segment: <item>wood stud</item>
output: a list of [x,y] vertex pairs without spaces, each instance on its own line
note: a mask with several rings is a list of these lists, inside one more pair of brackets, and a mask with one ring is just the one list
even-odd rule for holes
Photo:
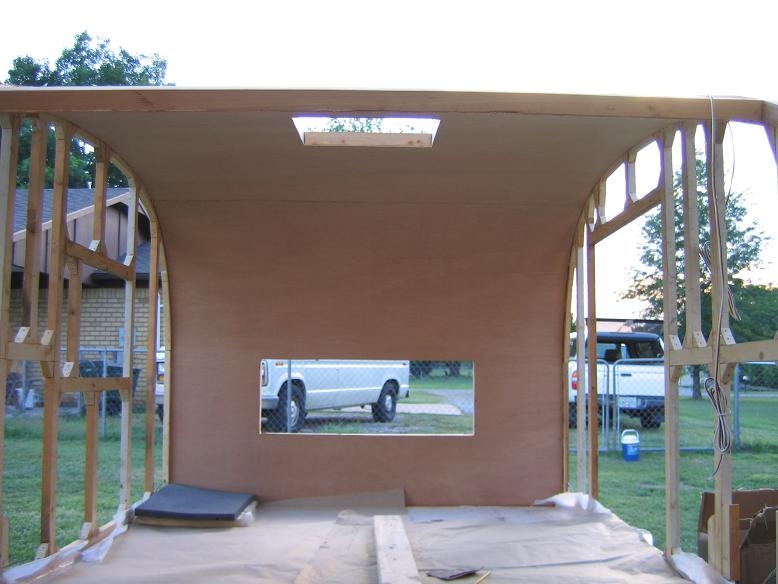
[[[132,343],[134,335],[135,264],[138,203],[138,194],[134,187],[131,191],[127,240],[127,260],[124,264],[106,257],[105,236],[108,170],[113,154],[107,145],[96,142],[95,200],[92,244],[88,247],[77,244],[69,238],[66,225],[67,211],[69,150],[77,128],[67,123],[55,121],[56,146],[49,260],[48,311],[43,335],[38,339],[38,286],[41,258],[46,251],[41,249],[43,180],[48,129],[52,120],[37,116],[33,121],[23,283],[22,327],[14,333],[10,329],[9,305],[17,163],[22,115],[1,113],[2,138],[0,146],[0,224],[5,228],[0,243],[3,261],[0,277],[0,378],[5,378],[14,361],[26,360],[39,361],[44,377],[44,431],[41,476],[40,544],[35,557],[44,557],[57,551],[56,532],[56,466],[59,406],[63,392],[82,392],[86,403],[86,448],[84,502],[84,520],[80,545],[91,545],[103,539],[114,527],[113,522],[101,527],[97,523],[98,402],[102,392],[116,388],[122,394],[120,508],[129,510],[131,470],[130,456]],[[125,336],[123,378],[79,378],[82,263],[105,270],[125,280]],[[5,400],[0,406],[0,569],[8,565],[8,523],[4,511],[2,494]],[[148,367],[155,373],[156,323],[156,291],[148,311],[155,322],[150,337]],[[153,269],[158,271],[161,251],[161,240],[155,214],[149,213],[154,241],[152,256]],[[59,351],[63,344],[60,321],[65,305],[67,309],[66,357],[63,364]],[[63,285],[67,278],[69,282],[66,306]],[[155,384],[150,383],[149,394],[153,405]],[[153,489],[153,454],[152,450],[151,473]],[[153,406],[150,413],[153,425]]]
[[[672,151],[676,133],[680,132],[682,140],[682,199],[684,222],[683,250],[685,259],[686,305],[686,335],[682,342],[678,337],[677,280],[675,261],[663,261],[664,336],[666,340],[665,375],[666,551],[668,555],[680,551],[680,468],[678,382],[684,365],[708,365],[713,372],[719,363],[719,388],[729,399],[731,371],[736,363],[752,360],[778,360],[778,332],[773,339],[736,343],[729,328],[729,314],[725,308],[720,318],[715,310],[709,340],[703,336],[701,311],[699,217],[697,206],[697,167],[695,140],[698,124],[702,124],[713,137],[706,153],[711,208],[715,205],[725,210],[723,158],[723,141],[726,128],[726,121],[714,120],[706,122],[688,122],[667,128],[659,137],[661,173],[660,183],[654,191],[639,199],[634,196],[634,175],[635,149],[626,154],[625,171],[627,184],[625,211],[609,221],[601,214],[589,238],[592,247],[656,205],[661,205],[663,258],[674,258],[676,254],[674,205],[675,200]],[[732,468],[727,455],[722,461],[716,477],[716,509],[710,524],[710,563],[726,578],[738,578],[739,560],[737,548],[737,509],[731,502]],[[725,297],[727,283],[725,218],[723,213],[711,224],[713,305],[718,307]],[[778,129],[766,126],[768,140],[778,166]],[[584,207],[588,215],[593,205],[600,209],[605,196],[596,189]],[[586,429],[579,423],[577,440],[580,461]],[[571,266],[582,267],[580,253],[571,259]],[[590,493],[596,490],[595,478],[591,477]],[[713,464],[718,464],[721,455],[717,454]],[[590,440],[590,450],[596,441]],[[589,317],[594,313],[590,306]]]
[[[12,361],[8,359],[6,340],[10,338],[9,315],[12,257],[12,243],[15,189],[17,173],[16,174],[19,143],[19,132],[21,119],[20,115],[0,114],[0,224],[4,229],[0,241],[0,253],[2,253],[0,277],[0,344],[0,379],[5,380]],[[4,507],[4,448],[6,404],[4,398],[0,403],[0,571],[9,564],[8,551],[9,526]]]
[[[671,317],[663,319],[663,331],[665,340],[678,336],[677,302],[677,270],[674,258],[676,254],[675,229],[675,201],[672,150],[676,132],[674,128],[665,132],[660,143],[661,183],[661,197],[663,258],[673,258],[673,261],[663,261],[663,313]],[[678,380],[680,372],[676,375],[671,369],[668,358],[664,360],[665,387],[665,441],[666,539],[665,550],[668,556],[681,549],[680,540],[680,487],[679,394]],[[671,343],[666,343],[666,354],[674,349]]]

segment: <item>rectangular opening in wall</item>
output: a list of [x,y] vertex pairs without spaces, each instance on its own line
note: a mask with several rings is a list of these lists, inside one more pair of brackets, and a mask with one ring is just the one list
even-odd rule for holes
[[324,359],[267,359],[259,361],[260,433],[386,435],[474,435],[474,365],[472,361],[448,360],[347,360]]
[[333,146],[431,148],[433,144],[440,120],[429,118],[384,118],[362,117],[305,117],[299,116],[292,119],[304,146]]

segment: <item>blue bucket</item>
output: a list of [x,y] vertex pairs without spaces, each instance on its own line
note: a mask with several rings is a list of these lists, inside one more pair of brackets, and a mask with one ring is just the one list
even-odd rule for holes
[[633,429],[626,429],[621,434],[621,443],[623,459],[628,462],[638,461],[640,454],[640,444],[639,435],[637,431]]

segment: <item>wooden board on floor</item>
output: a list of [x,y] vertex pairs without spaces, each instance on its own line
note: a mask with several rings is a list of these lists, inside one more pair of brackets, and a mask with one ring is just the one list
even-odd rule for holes
[[417,584],[421,582],[408,538],[401,517],[397,515],[375,515],[374,520],[374,531],[376,543],[376,554],[380,584]]

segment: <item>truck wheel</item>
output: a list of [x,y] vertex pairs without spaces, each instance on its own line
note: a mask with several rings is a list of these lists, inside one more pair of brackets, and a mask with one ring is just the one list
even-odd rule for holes
[[394,418],[396,413],[397,395],[393,386],[388,381],[383,387],[377,402],[371,406],[374,421],[379,422],[391,422]]
[[577,427],[577,411],[575,403],[569,403],[568,427],[572,429]]
[[164,406],[159,404],[156,408],[156,412],[160,422],[164,422]]
[[[287,432],[285,431],[297,432],[302,428],[306,415],[304,393],[302,388],[298,385],[293,384],[292,389],[292,395],[291,408],[287,408],[287,394],[286,385],[283,385],[279,393],[279,398],[277,408],[269,413],[267,420],[267,425],[270,430],[274,432]],[[291,410],[291,417],[287,417],[288,409]]]
[[651,429],[655,429],[661,427],[662,418],[661,414],[659,414],[652,412],[643,412],[640,417],[641,423],[641,428]]

